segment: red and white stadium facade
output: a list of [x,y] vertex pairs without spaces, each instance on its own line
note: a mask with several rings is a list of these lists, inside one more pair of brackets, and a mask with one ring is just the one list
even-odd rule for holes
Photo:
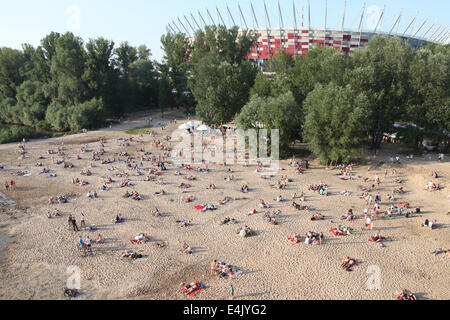
[[[265,27],[260,27],[253,5],[250,3],[252,15],[253,28],[249,28],[245,17],[239,4],[238,9],[240,21],[240,31],[248,31],[256,41],[249,54],[248,58],[254,62],[261,63],[273,57],[277,51],[282,50],[295,56],[304,55],[311,49],[318,46],[337,49],[349,53],[362,47],[371,40],[374,36],[382,34],[389,36],[397,36],[408,41],[414,49],[430,43],[447,43],[450,36],[449,27],[435,24],[428,25],[428,18],[417,26],[412,27],[416,21],[417,14],[409,23],[403,33],[392,33],[395,28],[399,29],[402,11],[388,33],[379,31],[384,15],[385,8],[378,17],[378,22],[372,31],[363,30],[361,29],[366,9],[364,4],[358,28],[350,30],[344,28],[346,12],[346,2],[343,3],[342,27],[338,29],[327,28],[327,1],[325,0],[324,26],[320,28],[311,28],[311,14],[310,5],[308,0],[306,16],[308,23],[304,25],[305,10],[303,5],[301,19],[301,26],[297,26],[297,15],[295,7],[295,0],[293,0],[293,15],[294,27],[288,28],[284,27],[282,11],[278,2],[278,14],[280,27],[274,28],[271,25],[267,7],[264,2],[265,20]],[[184,15],[184,23],[180,18],[167,25],[167,33],[184,33],[192,38],[196,31],[203,28],[207,25],[226,25],[221,13],[216,6],[217,17],[216,22],[207,8],[205,17],[209,18],[208,24],[199,10],[197,20],[191,12],[189,19]],[[228,6],[226,6],[230,25],[237,26],[234,18]]]

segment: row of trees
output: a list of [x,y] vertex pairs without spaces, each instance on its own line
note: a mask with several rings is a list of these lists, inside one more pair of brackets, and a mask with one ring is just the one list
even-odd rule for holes
[[416,147],[424,134],[441,139],[444,131],[450,129],[450,109],[449,80],[450,46],[432,45],[414,51],[407,42],[398,38],[376,37],[362,49],[350,54],[331,49],[315,48],[303,56],[294,57],[280,50],[272,60],[266,62],[265,69],[271,73],[263,73],[249,63],[246,57],[253,43],[249,34],[238,35],[237,28],[212,27],[196,33],[194,44],[189,45],[188,39],[179,34],[174,36],[169,34],[162,37],[163,48],[166,53],[165,60],[170,71],[167,75],[171,85],[180,93],[192,92],[192,96],[183,94],[185,106],[190,107],[196,106],[196,113],[199,118],[210,125],[219,125],[233,120],[242,129],[255,128],[280,129],[281,151],[287,151],[291,142],[299,135],[311,144],[312,150],[324,161],[348,161],[351,157],[359,155],[365,145],[378,149],[386,132],[392,132],[394,122],[399,121],[413,123],[425,130],[417,129],[411,143]]
[[12,140],[23,137],[15,137],[14,130],[6,130],[5,128],[27,127],[26,132],[48,131],[52,132],[77,131],[83,128],[93,128],[102,125],[106,118],[113,118],[138,108],[150,108],[158,105],[160,75],[157,66],[151,59],[151,51],[145,46],[134,47],[125,42],[116,47],[114,42],[103,38],[91,39],[86,43],[80,38],[69,32],[64,34],[52,32],[41,41],[41,45],[36,48],[27,44],[23,45],[22,50],[16,50],[4,47],[0,49],[0,122],[3,127],[1,140]]

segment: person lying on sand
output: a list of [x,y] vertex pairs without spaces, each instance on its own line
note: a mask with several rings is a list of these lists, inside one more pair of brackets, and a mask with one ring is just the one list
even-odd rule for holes
[[121,258],[125,258],[126,256],[126,258],[135,259],[142,258],[142,254],[138,254],[137,252],[132,250],[127,250],[129,251],[125,251],[121,256]]
[[243,185],[241,188],[241,190],[242,192],[247,193],[249,189],[248,185]]
[[278,225],[278,223],[275,218],[271,217],[267,212],[265,215],[265,218],[266,222],[267,222],[273,225]]
[[192,248],[186,243],[183,243],[182,247],[181,252],[185,254],[192,254],[193,252]]
[[148,239],[149,241],[149,236],[147,236],[143,233],[138,234],[134,239],[131,239],[132,244],[133,243],[142,244],[146,242]]
[[420,225],[423,227],[426,226],[430,228],[430,229],[434,229],[435,228],[437,224],[437,220],[433,221],[426,219],[424,223]]
[[342,263],[341,266],[341,268],[346,270],[347,271],[352,271],[352,269],[356,264],[357,263],[356,260],[349,257],[346,257]]
[[400,300],[417,300],[416,296],[410,291],[406,289],[404,289],[401,291],[396,293],[397,298],[395,299]]
[[224,200],[223,198],[220,202],[221,205],[225,205],[230,203],[234,200],[231,197],[227,196],[225,198],[224,196]]
[[182,201],[188,203],[195,201],[195,197],[191,196],[185,196],[181,198]]
[[155,195],[166,195],[166,192],[162,189],[161,188],[159,192],[155,192]]
[[221,220],[220,225],[235,224],[237,223],[237,220],[233,218],[227,217],[222,221]]
[[160,217],[161,215],[161,213],[158,208],[154,208],[156,209],[152,212],[152,215],[156,217]]
[[100,234],[99,233],[95,241],[96,243],[103,244],[104,242],[103,236]]
[[448,256],[450,252],[450,251],[449,247],[448,249],[436,248],[438,249],[434,249],[436,250],[432,252],[432,254],[437,255],[443,253],[447,254]]
[[117,224],[118,223],[124,222],[123,221],[124,219],[123,218],[119,213],[113,220],[113,222]]
[[315,213],[311,216],[311,221],[319,220],[323,220],[325,219],[324,216],[317,212]]
[[242,237],[246,237],[251,236],[255,234],[256,233],[247,226],[245,226],[243,227],[242,228],[238,230],[237,234],[238,234]]
[[265,209],[265,208],[269,208],[271,207],[267,204],[265,202],[262,198],[260,201],[259,207]]

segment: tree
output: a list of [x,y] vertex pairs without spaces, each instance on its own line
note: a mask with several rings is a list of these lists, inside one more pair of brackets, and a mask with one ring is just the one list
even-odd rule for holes
[[253,86],[256,73],[256,69],[247,62],[243,62],[239,65],[230,63],[226,61],[221,61],[219,57],[210,53],[206,55],[194,64],[192,76],[189,82],[189,86],[197,103],[196,114],[201,120],[210,125],[218,125],[229,122],[238,113],[248,100],[250,88]]
[[23,82],[23,77],[20,71],[23,68],[25,60],[23,55],[20,51],[4,47],[5,48],[0,48],[0,92],[6,97],[15,98],[17,91],[17,87]]
[[354,68],[349,76],[349,82],[353,90],[359,93],[363,93],[369,99],[369,114],[370,124],[368,128],[368,132],[370,137],[370,145],[372,149],[378,149],[381,143],[384,133],[389,131],[392,127],[394,122],[402,116],[409,100],[409,66],[413,56],[412,48],[405,41],[395,37],[389,39],[383,36],[377,36],[371,40],[363,50],[355,52],[353,56]]
[[236,117],[235,122],[240,129],[247,130],[251,128],[258,129],[262,126],[267,131],[270,137],[270,131],[274,129],[279,130],[280,152],[286,152],[289,146],[295,138],[297,131],[300,127],[301,123],[301,112],[291,92],[287,92],[275,97],[261,97],[257,95],[253,96]]
[[450,124],[450,46],[446,46],[446,50],[441,50],[434,46],[432,47],[424,48],[417,51],[411,65],[409,72],[409,76],[412,96],[411,101],[407,108],[406,119],[424,128],[428,134],[435,136],[441,135],[444,129],[449,130]]
[[53,87],[58,89],[53,94],[55,95],[51,97],[53,101],[62,106],[72,106],[80,103],[84,101],[86,94],[85,86],[82,77],[84,73],[85,63],[85,54],[82,39],[74,36],[71,32],[68,32],[56,39],[56,50],[52,59],[50,71],[52,77]]
[[307,113],[303,130],[305,140],[310,143],[312,151],[317,154],[322,163],[328,163],[328,161],[347,162],[353,157],[361,154],[363,145],[367,141],[366,134],[368,121],[369,103],[367,98],[362,94],[358,94],[352,90],[349,86],[343,88],[333,84],[325,86],[317,84],[315,88],[307,97],[304,104],[305,109]]
[[164,111],[169,105],[171,91],[170,90],[170,85],[166,75],[163,75],[160,80],[159,82],[158,95],[158,104],[161,111],[162,114]]
[[161,37],[162,48],[165,54],[163,58],[163,63],[160,67],[160,70],[167,75],[170,87],[174,89],[173,93],[174,95],[173,99],[176,105],[190,109],[195,105],[190,97],[190,95],[186,94],[189,90],[187,83],[188,76],[187,75],[189,67],[188,64],[191,47],[190,47],[189,42],[185,35],[179,33],[174,35],[169,33]]

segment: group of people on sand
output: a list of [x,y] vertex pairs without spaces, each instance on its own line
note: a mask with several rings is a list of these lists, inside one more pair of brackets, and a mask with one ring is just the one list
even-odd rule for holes
[[140,194],[136,191],[128,192],[127,190],[124,195],[121,197],[126,198],[132,198],[134,200],[138,201],[142,200],[142,198]]
[[245,225],[237,231],[237,235],[238,234],[242,237],[247,237],[255,235],[255,232],[249,227]]
[[5,185],[5,187],[6,191],[13,190],[17,189],[16,188],[16,184],[14,180],[9,180],[11,181],[6,181],[4,185]]
[[211,271],[211,275],[218,275],[219,277],[223,277],[230,276],[231,273],[232,275],[233,270],[236,270],[237,268],[233,266],[222,261],[214,260],[213,260],[210,265]]

